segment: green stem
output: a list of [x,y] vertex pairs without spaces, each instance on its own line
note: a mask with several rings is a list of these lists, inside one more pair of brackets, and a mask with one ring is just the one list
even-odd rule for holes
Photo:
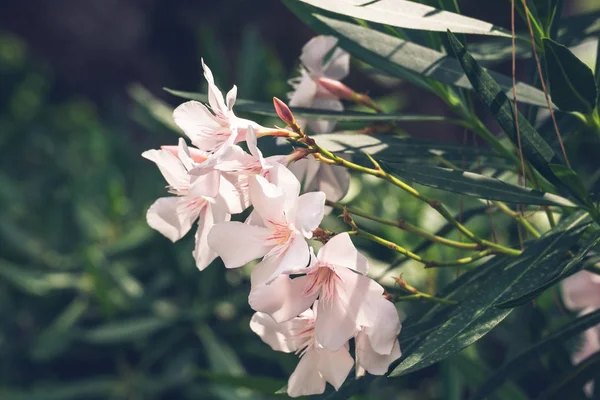
[[432,234],[407,222],[408,221],[402,220],[394,221],[374,216],[360,210],[327,200],[325,205],[341,210],[345,210],[349,213],[358,216],[386,225],[395,227],[410,232],[434,242],[455,248],[470,250],[477,250],[481,248],[477,243],[465,243],[456,241]]
[[525,218],[523,214],[512,210],[504,203],[499,201],[495,201],[494,204],[502,211],[514,219],[536,238],[542,237],[541,235],[529,221]]
[[[316,158],[326,163],[342,166],[355,171],[378,177],[387,181],[402,189],[414,197],[427,204],[434,209],[461,232],[470,240],[480,245],[481,247],[494,249],[498,253],[514,256],[520,255],[521,251],[503,246],[480,238],[459,222],[453,216],[442,203],[436,200],[430,199],[396,177],[386,172],[371,158],[376,167],[375,169],[369,168],[356,164],[337,156],[330,152],[322,148],[312,141],[309,145],[309,149],[319,154],[315,154]],[[320,155],[325,155],[325,159]]]

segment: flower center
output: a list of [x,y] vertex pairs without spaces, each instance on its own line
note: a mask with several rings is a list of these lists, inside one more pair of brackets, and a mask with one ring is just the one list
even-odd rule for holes
[[324,264],[318,264],[315,270],[307,274],[308,280],[303,292],[305,296],[313,295],[318,292],[320,301],[329,302],[336,296],[338,283],[341,279],[339,275],[336,272],[334,267]]

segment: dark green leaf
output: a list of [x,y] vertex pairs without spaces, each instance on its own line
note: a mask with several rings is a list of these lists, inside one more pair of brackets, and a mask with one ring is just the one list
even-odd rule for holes
[[[382,114],[361,112],[357,111],[336,111],[305,108],[290,107],[296,118],[301,118],[320,119],[342,121],[358,121],[365,122],[388,121],[423,122],[446,122],[447,118],[440,116],[434,116],[410,114],[398,113],[388,113]],[[251,113],[252,114],[277,117],[273,104],[242,99],[236,99],[235,111]],[[163,89],[176,96],[187,99],[207,102],[209,97],[205,94],[174,90],[167,88]]]
[[565,327],[551,334],[532,346],[524,350],[503,365],[490,376],[480,388],[471,396],[470,400],[482,400],[488,398],[508,377],[515,377],[526,371],[530,368],[528,361],[539,358],[543,354],[552,351],[563,342],[600,323],[600,310],[597,310],[567,323]]
[[568,186],[571,190],[574,193],[581,199],[589,203],[587,191],[583,182],[576,172],[569,168],[563,164],[549,164],[549,166],[555,175],[562,181],[564,185]]
[[517,131],[513,107],[500,86],[470,55],[462,44],[449,32],[449,39],[456,56],[474,87],[476,92],[509,137],[516,147],[520,143],[525,158],[547,179],[556,186],[567,190],[573,194],[554,174],[549,164],[559,164],[560,161],[554,151],[519,111],[516,117],[518,121],[520,135]]
[[170,325],[174,321],[167,319],[153,316],[151,317],[143,317],[120,321],[111,322],[86,331],[83,334],[82,339],[87,342],[98,344],[104,344],[125,342],[140,339],[148,336]]
[[25,391],[10,391],[0,390],[0,397],[4,400],[77,400],[93,398],[110,398],[120,392],[120,382],[115,378],[92,378],[84,380],[73,381],[63,384],[53,384],[39,385],[38,387]]
[[[583,263],[585,255],[600,242],[600,231],[596,231],[589,237],[574,256],[567,259],[561,262],[556,261],[556,265],[548,264],[548,270],[547,281],[538,286],[532,288],[529,292],[523,293],[521,295],[498,302],[493,306],[500,308],[513,308],[524,304],[541,294],[547,289],[557,283],[584,267]],[[565,266],[560,268],[561,264]]]
[[567,218],[541,238],[531,242],[520,256],[513,258],[497,256],[478,267],[466,273],[450,285],[451,289],[440,294],[442,297],[458,301],[459,305],[452,308],[444,314],[437,305],[422,317],[423,321],[437,316],[441,323],[439,327],[405,350],[404,358],[392,372],[390,376],[402,375],[425,367],[446,358],[478,340],[504,319],[512,311],[493,307],[496,302],[508,294],[514,295],[528,289],[532,284],[545,281],[545,276],[538,271],[555,258],[564,254],[585,227],[578,225],[579,219]]
[[[284,3],[302,19],[319,33],[338,37],[340,46],[356,57],[390,75],[409,80],[424,87],[429,87],[428,82],[422,78],[429,78],[451,85],[467,89],[473,89],[460,65],[455,59],[435,50],[389,35],[344,21],[306,12],[306,6],[294,0],[284,0]],[[520,81],[517,85],[519,92],[518,101],[539,106],[547,106],[543,92]],[[506,95],[512,98],[512,79],[494,72],[490,72],[502,86]]]
[[600,36],[600,10],[597,11],[584,13],[566,18],[561,19],[560,28],[558,32],[558,40],[565,45],[570,47],[581,43],[589,38]]
[[449,29],[458,33],[488,35],[506,37],[511,37],[510,32],[502,28],[486,22],[451,12],[440,10],[430,6],[410,1],[400,0],[381,0],[370,2],[362,0],[300,0],[303,2],[331,12],[386,25],[402,28],[440,32],[444,32]]
[[491,160],[496,164],[502,165],[506,168],[513,167],[505,159],[485,149],[471,146],[464,146],[409,137],[402,137],[386,134],[363,135],[339,132],[341,133],[323,134],[315,135],[314,138],[320,146],[334,153],[357,155],[364,153],[372,155],[379,160],[401,163],[409,159],[421,160],[439,157],[444,157],[447,161],[459,162],[463,161],[470,162],[478,162],[487,167],[491,165],[487,162]]
[[278,391],[285,383],[280,380],[267,377],[255,376],[236,376],[223,373],[219,373],[203,370],[199,370],[195,372],[200,376],[214,383],[229,387],[238,388],[246,388],[254,390],[261,393],[272,394]]
[[521,204],[556,205],[571,207],[575,206],[572,202],[559,196],[534,190],[527,188],[510,184],[497,179],[470,172],[461,171],[436,167],[419,166],[419,168],[413,168],[391,164],[386,164],[393,173],[423,185],[485,199]]
[[543,38],[543,42],[550,86],[550,91],[553,102],[562,110],[567,111],[578,111],[584,113],[590,113],[595,107],[597,92],[594,78],[592,70],[584,63],[580,60],[566,47],[547,38]]
[[[489,376],[490,372],[486,365],[480,360],[474,360],[462,354],[458,354],[449,360],[456,369],[462,374],[465,381],[471,390],[474,390],[485,381],[485,379]],[[529,400],[528,396],[515,384],[511,382],[507,382],[503,386],[499,388],[495,396],[490,397],[493,400]]]
[[565,374],[552,382],[547,389],[542,392],[537,398],[537,400],[544,400],[561,399],[574,398],[574,394],[582,391],[585,384],[597,376],[600,365],[600,352],[596,352],[578,364],[569,369]]

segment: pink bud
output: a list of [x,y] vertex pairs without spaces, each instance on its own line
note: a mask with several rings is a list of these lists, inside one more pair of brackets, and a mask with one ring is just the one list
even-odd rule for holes
[[291,126],[295,125],[296,123],[294,116],[289,108],[284,102],[277,98],[273,96],[273,102],[275,110],[280,119],[288,125]]
[[[208,158],[206,154],[200,150],[192,147],[188,147],[189,152],[191,157],[193,161],[197,163],[201,163],[207,160],[207,158]],[[165,146],[161,146],[161,149],[164,150],[168,151],[174,155],[178,157],[179,147],[177,146],[171,145],[167,145]]]
[[357,93],[347,86],[339,81],[327,78],[322,77],[318,79],[318,83],[329,92],[336,97],[340,99],[349,100],[353,100],[357,97]]

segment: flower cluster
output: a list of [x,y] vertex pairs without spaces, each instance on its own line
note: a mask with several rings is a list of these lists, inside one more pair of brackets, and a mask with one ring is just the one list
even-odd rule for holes
[[[401,356],[397,338],[401,325],[394,305],[383,297],[384,288],[367,276],[369,268],[367,259],[357,251],[347,233],[337,234],[315,254],[308,241],[323,220],[326,198],[337,201],[349,187],[346,169],[319,164],[315,159],[303,166],[308,151],[296,151],[291,154],[264,157],[257,144],[257,138],[270,135],[282,136],[285,131],[263,127],[254,122],[237,117],[232,110],[237,96],[235,86],[224,97],[216,86],[210,69],[203,63],[204,75],[208,83],[208,106],[196,101],[185,102],[174,111],[174,120],[193,144],[192,148],[181,138],[178,145],[144,152],[142,156],[156,163],[168,184],[167,189],[173,196],[158,199],[149,209],[147,215],[148,224],[172,241],[181,239],[197,220],[196,242],[193,254],[198,268],[203,271],[218,255],[227,268],[238,268],[254,260],[261,259],[251,272],[250,306],[257,312],[251,320],[251,329],[275,350],[300,353],[301,360],[289,381],[287,394],[294,396],[323,393],[327,381],[338,389],[356,362],[357,377],[365,373],[384,374],[392,362]],[[340,78],[347,74],[348,55],[336,49],[326,65],[321,60],[336,46],[332,38],[318,37],[304,47],[302,81],[295,86],[295,96],[301,96],[311,80],[312,103],[302,106],[322,106],[323,89],[315,89],[315,79],[325,76]],[[254,210],[244,222],[231,221],[231,216],[242,212],[251,206]],[[349,342],[355,340],[355,362],[349,352]],[[329,93],[330,105],[341,102]],[[297,175],[305,182],[303,195]],[[248,151],[237,145],[241,141],[246,143]],[[297,177],[289,168],[293,164]],[[316,190],[323,186],[331,190]]]
[[[569,310],[576,311],[583,315],[587,314],[600,309],[600,276],[591,272],[583,270],[563,280],[561,287],[562,295],[564,304]],[[578,364],[595,353],[600,350],[600,325],[597,325],[584,332],[581,345],[577,351],[573,353],[572,360],[574,364]],[[591,382],[586,385],[585,390],[587,394],[591,396],[593,389],[593,383]]]

